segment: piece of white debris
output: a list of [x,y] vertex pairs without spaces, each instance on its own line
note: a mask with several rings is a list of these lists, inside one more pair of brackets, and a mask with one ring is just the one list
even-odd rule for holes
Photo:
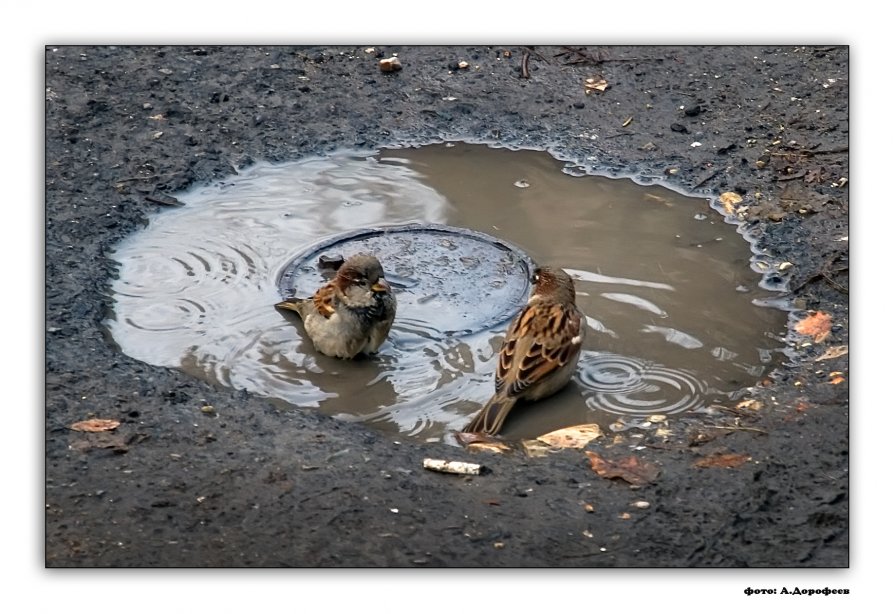
[[479,475],[482,469],[481,465],[473,463],[458,461],[449,461],[437,459],[425,458],[423,461],[423,468],[434,471],[462,475]]

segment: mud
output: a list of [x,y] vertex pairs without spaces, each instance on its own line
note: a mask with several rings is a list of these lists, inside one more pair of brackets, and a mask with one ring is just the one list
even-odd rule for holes
[[[385,47],[368,54],[363,47],[134,47],[48,47],[46,53],[46,566],[51,567],[845,567],[849,565],[849,438],[848,211],[848,47]],[[681,419],[662,437],[653,431],[597,440],[586,448],[616,461],[632,455],[659,468],[658,478],[639,486],[597,475],[582,450],[564,450],[539,458],[466,452],[454,447],[402,440],[308,411],[288,411],[267,399],[200,381],[178,370],[150,366],[120,353],[102,323],[109,315],[110,252],[118,241],[141,228],[149,214],[170,205],[170,194],[197,184],[223,182],[254,161],[286,161],[348,148],[374,149],[447,140],[543,149],[594,172],[616,176],[656,177],[678,189],[715,196],[732,190],[743,196],[739,213],[768,265],[768,282],[783,285],[796,308],[830,314],[830,331],[803,336],[794,327],[809,312],[792,312],[788,363],[713,413]],[[483,462],[489,473],[467,479],[423,470],[425,457]],[[120,420],[119,428],[105,433],[74,432],[69,425],[91,417]],[[399,56],[403,71],[380,73],[377,57]],[[585,92],[604,78],[609,88]]]

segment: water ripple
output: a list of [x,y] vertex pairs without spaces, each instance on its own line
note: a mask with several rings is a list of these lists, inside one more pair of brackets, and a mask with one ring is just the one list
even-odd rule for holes
[[638,416],[647,416],[655,414],[675,414],[699,408],[705,402],[708,386],[691,373],[684,370],[671,368],[635,358],[608,353],[587,351],[582,354],[575,380],[582,390],[587,405],[590,409],[619,415]]

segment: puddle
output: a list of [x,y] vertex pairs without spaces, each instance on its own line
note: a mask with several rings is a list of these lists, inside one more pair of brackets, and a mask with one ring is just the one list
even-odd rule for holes
[[[508,437],[532,437],[567,425],[595,422],[604,427],[641,423],[645,416],[695,411],[761,379],[781,359],[787,314],[763,305],[777,296],[759,286],[760,276],[750,268],[751,246],[702,199],[684,196],[661,186],[640,186],[632,181],[562,173],[563,164],[543,152],[506,150],[458,143],[368,154],[347,153],[283,164],[257,164],[228,181],[177,195],[185,206],[154,215],[147,227],[120,243],[112,257],[121,265],[112,285],[115,312],[106,324],[124,353],[151,364],[179,368],[198,377],[407,436],[455,443],[449,431],[461,429],[493,391],[493,369],[506,321],[479,333],[444,337],[438,301],[427,302],[396,283],[398,312],[392,334],[374,359],[348,362],[315,354],[296,320],[272,308],[281,297],[277,281],[294,258],[333,236],[361,229],[406,224],[438,224],[470,229],[522,248],[535,262],[563,266],[575,277],[579,304],[590,326],[575,382],[551,399],[514,409],[502,433]],[[385,265],[387,278],[401,277]]]

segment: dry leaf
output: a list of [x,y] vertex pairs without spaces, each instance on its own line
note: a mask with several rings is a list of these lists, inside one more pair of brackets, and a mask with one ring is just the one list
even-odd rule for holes
[[843,345],[841,346],[835,346],[830,348],[825,351],[823,355],[815,359],[815,361],[819,361],[836,358],[843,355],[848,354],[849,350],[847,345]]
[[536,440],[556,448],[582,448],[589,442],[598,437],[602,436],[602,432],[598,424],[584,424],[557,430],[538,437]]
[[753,399],[747,399],[737,404],[736,408],[742,410],[751,410],[756,411],[762,409],[763,405],[760,401]]
[[831,327],[831,316],[826,313],[818,311],[806,317],[795,325],[796,332],[805,336],[809,336],[814,338],[815,343],[821,342],[829,335]]
[[743,198],[735,192],[724,192],[719,197],[719,201],[728,215],[732,215],[735,211],[736,205],[742,202]]
[[86,432],[99,432],[112,430],[116,428],[120,425],[120,421],[109,419],[91,419],[74,423],[70,427],[72,430]]
[[586,94],[594,90],[602,92],[608,88],[608,83],[605,79],[587,78],[584,85]]
[[457,432],[456,437],[461,444],[473,451],[487,451],[501,453],[507,452],[511,450],[510,446],[491,436],[481,433],[473,433]]
[[652,482],[658,477],[660,470],[658,466],[647,461],[641,461],[637,457],[632,456],[616,461],[605,459],[597,453],[586,451],[585,453],[590,461],[592,470],[605,479],[619,478],[633,485],[642,485]]
[[556,449],[544,442],[536,440],[523,440],[521,443],[524,451],[528,457],[536,458],[545,456]]
[[738,467],[750,460],[750,456],[746,455],[731,453],[725,454],[716,454],[704,457],[694,462],[694,466],[703,468],[712,467],[733,468]]

